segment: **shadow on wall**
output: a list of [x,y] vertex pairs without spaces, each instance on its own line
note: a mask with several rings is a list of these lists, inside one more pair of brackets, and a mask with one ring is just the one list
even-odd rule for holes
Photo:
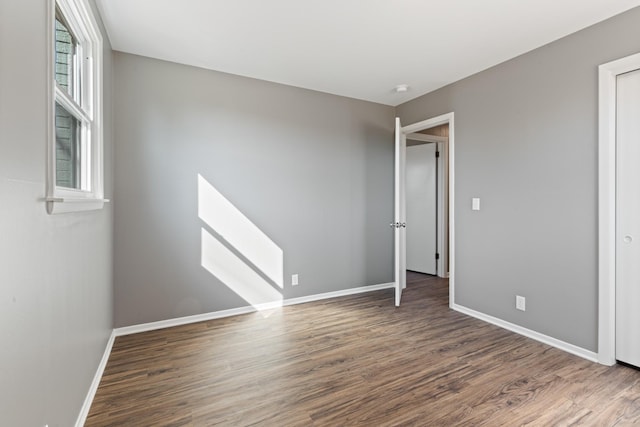
[[283,251],[263,232],[204,178],[198,173],[198,216],[207,226],[201,228],[201,265],[230,289],[259,311],[282,306],[283,298]]

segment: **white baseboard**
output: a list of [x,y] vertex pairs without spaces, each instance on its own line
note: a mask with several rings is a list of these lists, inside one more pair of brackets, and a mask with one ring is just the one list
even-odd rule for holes
[[205,321],[254,312],[260,310],[267,310],[284,306],[300,304],[332,298],[376,291],[393,287],[395,283],[380,284],[347,289],[295,298],[286,299],[272,303],[262,304],[258,307],[248,306],[225,310],[206,313],[159,321],[117,328],[114,329],[115,336],[120,336],[160,329]]
[[123,327],[115,328],[114,332],[116,336],[121,336],[166,328],[221,318],[244,314],[256,311],[256,308],[249,306],[237,308],[188,316],[158,321]]
[[540,333],[500,319],[454,303],[451,307],[454,310],[506,329],[519,334],[543,343],[591,361],[598,363],[598,358],[597,353],[588,350]]
[[86,396],[75,424],[75,427],[83,427],[86,421],[92,403],[96,393],[109,358],[114,342],[116,336],[113,330],[106,344],[106,347],[93,379],[88,392]]
[[347,289],[343,290],[318,294],[302,297],[287,299],[283,301],[283,305],[287,306],[292,305],[300,304],[333,298],[358,294],[392,288],[394,287],[394,282],[386,283],[380,284]]

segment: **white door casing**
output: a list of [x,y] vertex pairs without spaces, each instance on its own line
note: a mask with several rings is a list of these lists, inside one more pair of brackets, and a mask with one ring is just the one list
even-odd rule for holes
[[599,291],[598,304],[598,362],[607,365],[614,365],[616,360],[616,263],[616,138],[617,76],[640,69],[640,53],[603,64],[599,66],[599,121],[598,180],[598,284]]
[[[454,112],[444,114],[402,127],[403,134],[407,135],[407,139],[434,142],[438,143],[440,154],[438,161],[438,204],[437,251],[440,255],[437,261],[437,272],[439,277],[449,278],[449,305],[453,308],[455,299],[455,219],[455,168],[455,135]],[[441,137],[423,134],[418,132],[439,126],[449,124],[449,137]]]
[[[395,127],[395,177],[394,218],[405,218],[403,212],[405,200],[400,203],[401,194],[404,190],[404,185],[400,188],[404,176],[406,148],[406,136],[444,124],[449,124],[449,136],[447,140],[440,143],[441,163],[443,158],[446,165],[446,173],[440,182],[443,190],[439,192],[438,215],[442,218],[448,217],[448,221],[440,221],[438,228],[438,251],[440,255],[438,267],[439,276],[449,278],[449,307],[455,307],[455,177],[454,164],[455,153],[454,146],[455,137],[454,112],[444,114],[403,127],[401,127],[400,119],[396,118]],[[394,278],[396,293],[396,306],[400,304],[402,291],[406,286],[406,240],[402,238],[406,233],[394,232]],[[395,219],[392,228],[396,224],[400,225],[404,223]],[[448,272],[445,266],[449,265]],[[447,232],[449,238],[445,239]],[[439,169],[444,172],[445,168]]]

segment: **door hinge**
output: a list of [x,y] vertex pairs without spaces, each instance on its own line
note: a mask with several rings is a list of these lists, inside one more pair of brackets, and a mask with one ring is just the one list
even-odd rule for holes
[[435,259],[438,260],[439,260],[440,256],[440,254],[438,253],[435,254]]
[[436,158],[440,157],[440,153],[441,152],[437,151],[435,153]]

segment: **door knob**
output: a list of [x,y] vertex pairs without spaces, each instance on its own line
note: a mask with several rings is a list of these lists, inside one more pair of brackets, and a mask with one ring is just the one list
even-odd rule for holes
[[632,236],[628,235],[626,235],[623,239],[624,242],[627,243],[631,243],[633,239]]

